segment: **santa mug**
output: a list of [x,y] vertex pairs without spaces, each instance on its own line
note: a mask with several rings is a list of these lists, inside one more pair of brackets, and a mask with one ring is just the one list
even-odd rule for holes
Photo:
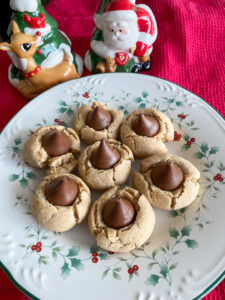
[[150,8],[143,4],[135,5],[135,0],[102,0],[97,12],[94,16],[96,27],[91,37],[90,46],[90,50],[87,51],[85,57],[85,65],[88,70],[94,73],[117,72],[138,72],[142,70],[149,70],[151,61],[150,56],[153,49],[153,43],[155,42],[157,35],[157,26],[155,18]]

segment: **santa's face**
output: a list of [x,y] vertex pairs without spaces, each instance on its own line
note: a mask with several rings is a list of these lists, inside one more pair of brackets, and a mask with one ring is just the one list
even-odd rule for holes
[[105,22],[103,30],[103,35],[105,44],[111,49],[120,50],[127,50],[136,44],[138,37],[138,33],[139,35],[138,29],[137,22],[131,21],[124,21],[120,20],[122,21]]

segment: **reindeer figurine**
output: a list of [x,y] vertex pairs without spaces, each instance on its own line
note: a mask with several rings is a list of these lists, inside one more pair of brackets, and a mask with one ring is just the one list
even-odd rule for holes
[[35,62],[33,56],[42,42],[40,35],[32,36],[21,32],[16,22],[13,20],[11,24],[12,33],[10,42],[4,42],[0,43],[0,50],[7,51],[15,66],[15,67],[21,70],[24,79],[14,81],[10,78],[11,82],[25,98],[31,99],[33,98],[42,92],[59,83],[80,77],[78,72],[74,66],[78,64],[78,68],[82,69],[82,59],[77,54],[76,57],[77,61],[74,65],[74,58],[68,45],[64,44],[60,45],[60,49],[57,50],[57,53],[51,52],[39,67]]

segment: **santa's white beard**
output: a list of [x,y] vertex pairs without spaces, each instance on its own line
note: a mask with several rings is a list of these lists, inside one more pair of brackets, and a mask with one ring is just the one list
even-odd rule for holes
[[10,6],[12,10],[20,11],[21,12],[35,12],[37,10],[38,6],[38,0],[10,0]]
[[129,28],[126,35],[122,33],[117,36],[117,37],[113,34],[114,33],[104,29],[103,31],[103,35],[104,41],[108,48],[116,50],[129,50],[131,47],[135,45],[138,39],[139,31],[138,33],[138,28],[136,23],[132,23],[129,27]]

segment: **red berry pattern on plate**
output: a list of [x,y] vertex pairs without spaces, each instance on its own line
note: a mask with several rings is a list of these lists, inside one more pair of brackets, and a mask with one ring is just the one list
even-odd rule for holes
[[82,96],[88,99],[89,97],[89,92],[85,92]]
[[93,257],[92,260],[93,263],[97,263],[98,262],[98,258],[97,257]]
[[134,271],[138,271],[139,269],[138,265],[134,265],[133,268]]
[[[58,100],[59,107],[56,111],[56,115],[52,119],[58,125],[68,126],[69,123],[77,108],[84,104],[90,104],[94,101],[109,102],[118,103],[117,109],[120,109],[127,115],[129,111],[129,105],[136,103],[136,108],[140,108],[153,107],[166,113],[178,128],[174,133],[174,141],[185,141],[181,148],[184,151],[189,151],[195,160],[199,161],[203,168],[203,172],[207,181],[207,187],[205,193],[199,195],[200,200],[193,222],[188,224],[184,222],[183,227],[178,229],[174,228],[170,228],[168,233],[170,238],[165,244],[154,250],[150,250],[148,241],[139,248],[130,252],[128,256],[122,256],[112,251],[105,252],[100,250],[97,246],[90,247],[89,253],[81,257],[80,246],[73,246],[67,249],[59,245],[53,233],[47,232],[38,226],[28,226],[25,230],[28,234],[30,242],[20,245],[25,251],[24,259],[32,256],[36,258],[39,265],[46,265],[52,260],[62,260],[62,265],[60,269],[60,274],[64,279],[70,276],[72,270],[77,271],[85,270],[85,263],[96,264],[96,271],[99,266],[104,266],[105,269],[102,275],[102,279],[111,273],[114,279],[121,280],[122,274],[126,274],[129,280],[136,278],[143,268],[139,268],[138,261],[140,259],[146,261],[146,267],[149,271],[149,276],[144,283],[148,285],[156,286],[160,280],[164,280],[170,285],[172,282],[171,272],[177,267],[177,262],[173,260],[179,252],[179,247],[180,243],[191,249],[198,247],[198,242],[191,237],[192,229],[195,225],[202,229],[212,221],[202,218],[202,208],[207,209],[203,199],[210,195],[211,198],[216,198],[219,192],[217,186],[225,183],[225,165],[221,162],[215,162],[215,155],[220,149],[215,146],[211,146],[205,141],[201,142],[194,133],[199,129],[189,115],[181,111],[179,114],[173,112],[175,107],[180,108],[185,105],[175,97],[159,99],[151,99],[148,92],[144,91],[138,96],[134,98],[127,104],[121,103],[121,100],[125,102],[131,95],[124,90],[118,97],[110,99],[90,88],[80,93],[75,93],[71,104],[64,100]],[[26,166],[21,163],[20,156],[22,149],[22,137],[16,137],[13,144],[8,145],[8,149],[12,154],[12,159],[17,160],[21,171],[9,176],[9,181],[18,183],[23,190],[28,189],[32,192],[32,182],[36,179],[36,175],[26,169]],[[186,208],[176,211],[172,211],[167,214],[173,218],[177,217],[184,221]],[[26,206],[29,214],[29,202],[20,195],[16,195],[16,203]],[[30,132],[30,134],[39,127],[51,124],[42,118],[42,121],[34,126]],[[109,259],[109,266],[104,262]],[[166,260],[166,264],[161,262]]]
[[182,136],[182,134],[180,134],[176,131],[174,131],[174,141],[180,141],[180,140]]

